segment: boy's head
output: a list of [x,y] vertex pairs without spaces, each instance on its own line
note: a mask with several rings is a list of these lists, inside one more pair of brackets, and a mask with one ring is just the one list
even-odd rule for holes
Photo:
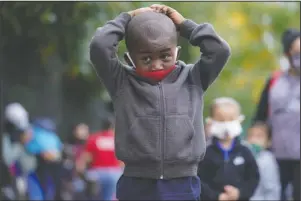
[[241,110],[240,106],[238,102],[232,98],[226,97],[222,97],[214,100],[211,106],[210,111],[210,118],[207,119],[207,123],[210,124],[210,128],[208,130],[210,134],[210,135],[214,136],[221,140],[227,140],[232,139],[240,135],[242,131],[242,129],[241,122],[242,122],[244,118],[241,114]]
[[262,148],[265,149],[269,147],[270,143],[271,137],[270,133],[269,128],[266,124],[261,122],[258,122],[248,129],[247,138],[248,142],[251,144],[257,145]]
[[145,12],[133,17],[131,21],[128,24],[126,29],[125,38],[126,45],[129,52],[125,54],[125,58],[126,62],[130,65],[135,67],[137,72],[142,74],[146,72],[167,71],[175,65],[177,58],[178,52],[177,43],[178,39],[178,35],[176,27],[171,19],[165,15],[160,13],[149,11],[150,12]]

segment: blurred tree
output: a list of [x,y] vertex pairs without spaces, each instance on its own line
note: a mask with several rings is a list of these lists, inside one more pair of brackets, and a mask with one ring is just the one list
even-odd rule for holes
[[[0,56],[4,68],[5,87],[7,88],[8,100],[22,100],[32,113],[44,113],[56,115],[60,122],[71,117],[81,119],[95,119],[96,115],[88,112],[89,104],[97,105],[93,98],[104,91],[89,62],[88,48],[89,42],[96,28],[118,15],[118,13],[159,2],[8,2],[2,3],[0,10],[1,25],[0,29],[1,39],[1,49]],[[271,71],[279,68],[279,61],[281,54],[280,35],[287,27],[295,27],[300,28],[300,8],[298,2],[162,2],[173,7],[187,18],[191,18],[198,23],[207,22],[213,24],[218,33],[229,43],[232,49],[232,56],[219,78],[207,92],[205,98],[205,104],[209,105],[213,98],[220,96],[230,96],[236,98],[242,105],[243,111],[249,119],[252,114],[264,82]],[[180,39],[180,45],[182,46],[181,59],[187,62],[195,62],[199,56],[199,50],[189,45],[186,40]],[[120,59],[126,49],[123,41],[119,48]],[[204,115],[208,115],[208,107],[205,106]]]
[[131,9],[140,3],[91,2],[1,2],[0,13],[1,25],[0,29],[1,41],[1,66],[4,77],[4,102],[17,101],[23,103],[33,116],[46,115],[53,117],[59,124],[63,122],[66,123],[71,117],[80,121],[80,119],[88,119],[89,114],[88,110],[89,104],[104,90],[91,67],[88,56],[88,45],[96,26],[100,26],[117,14],[123,9]]
[[[282,55],[281,42],[281,35],[284,30],[290,27],[294,27],[300,29],[300,6],[298,2],[180,2],[165,3],[173,7],[186,17],[192,19],[198,23],[207,22],[213,24],[218,33],[230,44],[232,51],[232,55],[226,67],[221,74],[221,75],[207,92],[205,98],[205,105],[209,105],[213,98],[221,96],[231,96],[238,100],[242,105],[243,111],[247,118],[245,124],[247,126],[252,115],[259,97],[260,93],[267,78],[272,71],[280,68],[279,60]],[[197,60],[199,56],[198,48],[187,47],[190,57],[181,54],[183,60],[193,62]],[[208,115],[208,107],[204,107],[204,116]],[[187,42],[181,45],[187,45]]]

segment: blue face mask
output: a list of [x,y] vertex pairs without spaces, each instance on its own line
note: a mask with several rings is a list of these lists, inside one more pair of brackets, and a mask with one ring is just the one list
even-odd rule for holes
[[291,57],[292,67],[298,70],[299,72],[300,70],[300,56],[301,55],[297,54],[295,55],[294,55]]

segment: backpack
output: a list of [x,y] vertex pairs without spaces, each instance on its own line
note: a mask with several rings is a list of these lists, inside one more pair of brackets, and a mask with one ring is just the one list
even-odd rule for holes
[[281,76],[283,72],[281,71],[277,71],[273,72],[273,73],[269,82],[269,90],[271,90],[271,89],[274,85],[278,79],[279,77],[280,79],[280,75]]

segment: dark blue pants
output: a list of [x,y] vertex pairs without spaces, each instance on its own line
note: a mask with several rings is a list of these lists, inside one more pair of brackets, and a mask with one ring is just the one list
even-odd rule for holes
[[128,200],[195,200],[195,201],[199,200],[201,191],[200,179],[197,176],[193,177],[187,177],[165,180],[147,179],[130,177],[122,176],[119,180],[117,186],[117,198],[119,201]]

